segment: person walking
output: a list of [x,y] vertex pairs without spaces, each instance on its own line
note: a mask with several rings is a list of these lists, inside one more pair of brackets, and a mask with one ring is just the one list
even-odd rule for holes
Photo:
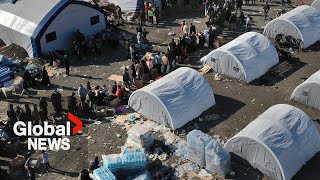
[[191,22],[190,27],[190,34],[194,34],[192,33],[196,34],[196,28]]
[[267,1],[264,5],[263,9],[264,9],[265,16],[265,20],[267,20],[268,13],[270,9],[270,6],[269,6]]
[[185,35],[188,35],[189,31],[189,28],[187,23],[186,22],[183,28],[183,31]]
[[125,68],[123,76],[123,81],[125,85],[125,87],[129,89],[130,91],[130,80],[128,70],[129,69]]
[[66,75],[69,76],[70,74],[69,73],[70,65],[70,61],[68,57],[66,56],[68,55],[64,55],[64,60],[66,72]]
[[29,106],[29,104],[25,104],[25,112],[24,110],[25,114],[24,113],[25,117],[24,117],[27,123],[28,122],[32,122],[32,115],[31,110]]

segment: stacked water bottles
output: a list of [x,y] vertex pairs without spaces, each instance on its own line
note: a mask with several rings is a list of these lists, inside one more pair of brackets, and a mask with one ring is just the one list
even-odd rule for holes
[[150,147],[154,144],[154,139],[152,134],[149,130],[149,129],[144,126],[141,125],[141,124],[137,124],[130,128],[128,132],[128,136],[127,143],[132,145],[144,148],[146,148],[146,149]]
[[213,140],[207,144],[205,153],[206,167],[206,168],[209,172],[216,173],[222,176],[226,176],[231,170],[231,157],[228,151],[227,151],[219,144],[215,141]]
[[94,170],[93,173],[94,176],[93,180],[117,180],[116,178],[110,170],[106,167],[101,167],[99,168]]
[[103,167],[109,169],[114,175],[127,174],[133,174],[138,172],[143,171],[146,169],[147,159],[145,149],[141,148],[136,148],[128,146],[123,146],[121,149],[121,154],[117,154],[103,155],[102,156]]
[[221,145],[216,142],[208,135],[198,130],[194,130],[187,134],[187,158],[200,166],[205,167],[209,171],[213,173],[217,173],[222,176],[224,176],[228,174],[231,170],[231,158],[229,152],[224,149]]
[[121,151],[122,161],[122,171],[126,172],[127,173],[136,173],[136,172],[144,170],[146,168],[147,160],[146,154],[144,149],[136,148],[132,148],[125,146],[123,146]]
[[187,158],[200,166],[204,167],[205,165],[205,149],[206,145],[213,139],[210,136],[198,130],[193,130],[187,134]]
[[109,169],[112,173],[116,175],[119,174],[120,174],[122,166],[122,159],[120,155],[118,154],[112,154],[108,155],[102,155],[102,159],[103,167],[105,167]]

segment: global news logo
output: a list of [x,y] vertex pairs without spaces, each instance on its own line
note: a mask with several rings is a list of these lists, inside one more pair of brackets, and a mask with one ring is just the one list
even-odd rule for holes
[[56,125],[58,126],[51,125],[50,126],[48,122],[44,122],[43,125],[35,125],[33,126],[31,122],[26,123],[22,121],[16,122],[13,127],[13,130],[16,136],[24,137],[28,137],[28,150],[61,150],[59,149],[66,150],[70,150],[70,139],[66,137],[71,135],[71,122],[73,122],[76,126],[72,128],[72,135],[77,134],[82,128],[82,121],[71,113],[68,111],[68,120],[65,125]]

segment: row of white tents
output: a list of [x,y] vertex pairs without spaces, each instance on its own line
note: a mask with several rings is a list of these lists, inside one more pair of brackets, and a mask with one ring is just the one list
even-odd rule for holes
[[[258,169],[263,173],[275,179],[287,180],[292,178],[308,160],[312,158],[316,153],[320,151],[320,134],[318,129],[308,115],[299,109],[290,105],[283,104],[279,104],[271,107],[226,143],[225,149],[241,157],[251,164],[254,168]],[[173,129],[179,128],[200,115],[206,110],[215,104],[215,100],[213,92],[209,84],[204,77],[196,71],[189,68],[180,68],[159,80],[134,92],[130,97],[128,104],[138,113],[159,123],[164,124]],[[268,70],[279,62],[278,54],[275,48],[266,36],[253,32],[249,32],[242,35],[225,45],[211,52],[202,59],[216,72],[248,82],[258,78],[265,74]],[[272,31],[267,29],[274,28],[280,29],[277,33],[281,33],[302,39],[305,47],[309,46],[320,39],[320,12],[309,6],[300,6],[291,12],[266,26],[265,35]],[[292,94],[291,99],[295,100],[310,106],[320,109],[320,70],[296,88]],[[290,22],[289,24],[294,26],[295,30],[286,23],[287,27],[281,27],[283,22]],[[281,29],[289,29],[293,31],[289,34],[283,33]],[[305,17],[309,21],[302,21],[301,17]],[[311,37],[308,33],[312,34],[313,40]],[[295,11],[297,18],[294,15]]]
[[262,76],[271,68],[279,62],[279,58],[276,49],[267,37],[274,38],[279,33],[302,40],[303,48],[306,48],[320,40],[320,11],[310,6],[303,5],[298,7],[279,17],[269,22],[264,29],[264,35],[253,32],[249,32],[242,35],[230,42],[214,50],[204,57],[203,57],[201,61],[210,66],[215,72],[234,78],[244,81],[248,83]]
[[[279,104],[271,107],[236,135],[227,141],[225,145],[225,149],[239,156],[251,164],[254,168],[258,169],[263,173],[275,179],[284,180],[288,180],[292,178],[308,160],[312,158],[316,153],[320,151],[320,132],[308,115],[298,108],[285,104]],[[178,69],[166,76],[134,92],[130,97],[128,105],[142,115],[159,123],[175,129],[179,128],[200,115],[206,110],[215,104],[215,100],[213,92],[207,80],[198,72],[190,68],[183,67]],[[302,84],[315,80],[314,75]],[[320,77],[320,70],[315,77]]]

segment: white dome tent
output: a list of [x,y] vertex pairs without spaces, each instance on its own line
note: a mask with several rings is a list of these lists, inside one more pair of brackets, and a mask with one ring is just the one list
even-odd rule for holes
[[316,153],[320,151],[320,135],[316,126],[307,114],[295,107],[285,104],[279,104],[271,107],[243,129],[243,130],[227,141],[225,148],[230,152],[232,152],[248,161],[253,167],[258,169],[266,175],[278,180],[288,180],[292,178],[308,160],[312,158]]
[[0,2],[0,37],[7,46],[13,43],[18,45],[25,49],[28,54],[31,58],[44,56],[50,51],[71,49],[72,45],[74,34],[78,28],[85,36],[90,36],[102,31],[107,27],[105,12],[99,7],[83,1],[77,0],[19,0],[13,4],[11,0],[8,0]]
[[140,114],[152,120],[161,124],[164,124],[173,129],[179,128],[200,115],[206,110],[215,104],[215,98],[212,89],[206,79],[198,72],[190,68],[183,67],[176,70],[160,79],[132,93],[128,103],[130,107]]
[[275,38],[278,33],[283,34],[287,36],[292,36],[293,38],[302,40],[303,45],[302,46],[303,48],[307,48],[319,40],[320,40],[320,11],[310,6],[302,5],[269,22],[264,29],[264,34],[269,37]]
[[315,0],[312,4],[311,6],[319,10],[320,12],[320,0]]
[[320,70],[319,70],[311,76],[305,81],[298,86],[296,87],[291,96],[292,101],[293,100],[318,109],[320,110]]
[[279,62],[278,54],[275,48],[268,38],[259,33],[253,32],[247,32],[230,42],[214,50],[207,55],[204,60],[215,72],[247,82],[250,82],[260,77],[265,74],[268,70]]

